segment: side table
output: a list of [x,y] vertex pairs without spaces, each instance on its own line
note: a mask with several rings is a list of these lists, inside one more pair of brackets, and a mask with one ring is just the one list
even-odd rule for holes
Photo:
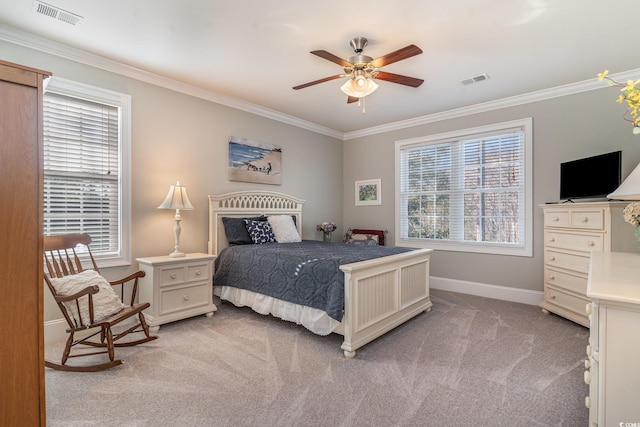
[[141,301],[149,301],[151,305],[148,309],[144,311],[145,318],[152,331],[158,331],[162,324],[203,314],[210,318],[218,308],[213,303],[213,264],[215,256],[202,253],[191,253],[179,258],[172,258],[168,256],[137,258],[140,269],[147,274],[140,281],[139,297]]

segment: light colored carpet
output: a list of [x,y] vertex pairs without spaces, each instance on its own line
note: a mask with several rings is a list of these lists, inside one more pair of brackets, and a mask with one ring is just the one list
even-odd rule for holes
[[[142,346],[118,349],[125,365],[97,373],[72,373],[46,369],[47,420],[49,426],[448,426],[585,426],[589,417],[583,401],[589,390],[582,380],[588,330],[555,315],[543,315],[537,307],[436,290],[431,292],[435,307],[359,350],[355,359],[345,359],[340,348],[341,337],[335,334],[325,337],[316,336],[299,326],[224,303],[212,319],[202,316],[162,326],[155,341]],[[47,344],[47,357],[56,357],[63,343]]]

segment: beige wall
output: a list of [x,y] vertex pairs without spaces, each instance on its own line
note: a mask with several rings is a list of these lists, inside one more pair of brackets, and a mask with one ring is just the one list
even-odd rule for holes
[[[394,141],[528,117],[533,117],[533,213],[534,257],[522,257],[437,251],[432,256],[431,275],[439,277],[539,291],[543,290],[543,216],[538,204],[558,200],[559,186],[559,164],[564,161],[617,150],[623,151],[623,177],[630,173],[640,160],[640,136],[632,136],[630,124],[622,120],[624,108],[616,103],[617,90],[603,85],[603,89],[488,112],[345,141],[343,162],[344,166],[344,224],[353,227],[387,228],[390,232],[390,242],[394,241],[395,194],[394,173]],[[354,180],[382,178],[382,206],[354,206]],[[634,232],[630,225],[629,233]]]
[[[315,223],[331,220],[340,223],[342,216],[342,141],[279,122],[90,67],[0,41],[1,59],[51,71],[55,76],[131,95],[132,99],[131,165],[132,171],[132,267],[103,269],[103,273],[112,280],[136,269],[135,257],[166,255],[173,251],[173,212],[156,208],[164,198],[171,184],[178,180],[186,186],[195,210],[182,212],[180,247],[185,252],[207,252],[208,214],[207,195],[241,190],[258,189],[286,193],[306,200],[303,211],[303,239],[320,239],[321,235],[315,230]],[[231,135],[243,137],[281,146],[283,150],[282,158],[283,180],[280,186],[233,182],[227,181],[227,156],[228,140]],[[61,317],[48,294],[45,303],[45,321]]]

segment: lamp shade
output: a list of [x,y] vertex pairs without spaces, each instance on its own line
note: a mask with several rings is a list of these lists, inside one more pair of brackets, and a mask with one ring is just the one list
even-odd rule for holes
[[640,163],[614,192],[606,196],[610,199],[625,200],[640,200]]
[[355,78],[350,78],[345,84],[341,86],[341,91],[347,95],[358,98],[362,98],[367,96],[373,93],[379,86],[370,78],[362,76],[358,76]]
[[166,197],[162,203],[157,207],[160,209],[171,209],[192,210],[193,206],[190,201],[185,187],[180,185],[179,180],[175,185],[171,185],[168,193]]

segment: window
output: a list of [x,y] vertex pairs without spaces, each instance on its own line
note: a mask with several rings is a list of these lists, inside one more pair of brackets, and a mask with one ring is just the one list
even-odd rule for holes
[[520,120],[396,142],[396,200],[397,204],[396,231],[400,245],[458,251],[527,256],[532,256],[531,197],[531,171],[532,119]]
[[92,236],[91,249],[100,267],[129,264],[129,182],[130,96],[83,85],[53,77],[47,86],[43,100],[44,178],[44,234],[49,235],[69,233],[86,233]]

